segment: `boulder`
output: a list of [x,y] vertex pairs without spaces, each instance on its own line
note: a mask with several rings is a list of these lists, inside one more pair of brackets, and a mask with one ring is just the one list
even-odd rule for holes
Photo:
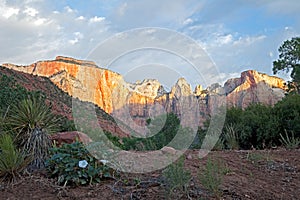
[[75,142],[78,141],[83,142],[81,143],[87,144],[93,141],[92,140],[88,135],[87,135],[83,133],[77,131],[74,131],[70,132],[62,132],[51,135],[50,138],[53,142],[54,143],[55,141],[55,144],[60,145],[64,143],[70,144]]

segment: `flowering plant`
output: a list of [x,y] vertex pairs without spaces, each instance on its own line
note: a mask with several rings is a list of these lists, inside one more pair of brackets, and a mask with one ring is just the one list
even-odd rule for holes
[[50,159],[46,160],[46,166],[50,176],[58,178],[58,183],[63,185],[70,184],[82,185],[89,184],[93,182],[100,182],[100,179],[104,177],[110,177],[110,169],[105,165],[107,162],[104,163],[91,156],[89,152],[81,142],[77,142],[70,144],[64,144],[60,147],[54,147],[50,149],[51,155]]

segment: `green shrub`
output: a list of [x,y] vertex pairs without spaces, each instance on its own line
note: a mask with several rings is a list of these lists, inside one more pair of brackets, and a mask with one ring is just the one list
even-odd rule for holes
[[13,140],[11,136],[7,134],[4,134],[0,136],[0,178],[5,181],[12,181],[17,177],[20,175],[20,174],[27,166],[30,162],[31,161],[30,157],[26,157],[23,153],[17,150],[13,142]]
[[278,121],[280,122],[277,131],[277,136],[278,136],[280,140],[279,133],[284,133],[286,129],[287,133],[294,132],[295,136],[295,137],[300,138],[300,95],[293,94],[289,94],[280,101],[274,106],[275,115],[278,117]]
[[70,144],[64,144],[60,147],[54,147],[50,149],[51,156],[46,162],[46,167],[51,177],[57,177],[59,184],[64,186],[68,184],[83,185],[90,184],[94,182],[100,182],[101,178],[111,177],[110,169],[105,165],[104,165],[92,156],[91,156],[89,152],[81,142],[77,142]]
[[[170,113],[166,115],[161,115],[156,117],[153,119],[148,119],[147,121],[151,136],[150,136],[146,138],[135,138],[137,137],[124,138],[122,139],[123,147],[124,150],[158,150],[169,144],[181,128],[180,125],[180,121],[176,115],[172,113]],[[157,130],[160,129],[161,127],[161,130]]]
[[56,128],[58,120],[51,112],[51,111],[44,103],[41,99],[33,98],[23,100],[18,104],[12,106],[7,117],[7,122],[9,126],[16,134],[15,136],[17,144],[23,151],[24,153],[32,155],[33,159],[32,163],[30,165],[30,169],[39,169],[44,167],[44,161],[48,156],[48,150],[51,146],[51,141],[48,135],[49,134],[56,131]]
[[228,169],[225,169],[221,162],[219,161],[213,161],[209,158],[207,161],[205,168],[206,169],[201,170],[200,168],[199,177],[201,183],[205,188],[206,189],[212,193],[218,198],[220,198],[222,194],[222,193],[220,190],[220,185],[221,185],[223,180],[224,172],[228,171]]
[[167,186],[168,195],[171,195],[174,191],[175,189],[179,191],[179,193],[182,193],[188,195],[188,191],[187,189],[190,179],[191,181],[191,176],[190,172],[184,169],[184,156],[180,157],[178,161],[170,165],[163,171],[163,175],[166,180]]
[[8,76],[1,74],[0,75],[0,114],[2,111],[2,113],[6,112],[7,108],[12,105],[18,104],[20,101],[29,97],[42,97],[43,95],[41,92],[37,91],[27,91],[24,87],[20,86],[12,76]]

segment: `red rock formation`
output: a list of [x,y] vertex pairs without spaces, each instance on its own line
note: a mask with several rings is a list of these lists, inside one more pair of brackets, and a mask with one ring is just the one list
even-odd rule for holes
[[253,70],[249,70],[242,73],[240,78],[230,79],[224,84],[224,88],[227,95],[227,102],[228,106],[236,106],[244,108],[248,106],[249,104],[254,103],[262,103],[268,105],[273,105],[284,97],[285,89],[286,91],[285,81],[282,79],[277,77],[271,76],[266,75]]
[[[105,69],[99,68],[92,62],[88,61],[84,61],[58,56],[54,61],[41,61],[28,66],[19,66],[8,64],[3,64],[8,68],[40,76],[47,77],[60,88],[72,96],[77,97],[81,100],[91,102],[96,104],[105,111],[131,127],[132,129],[137,130],[137,126],[143,128],[145,125],[145,119],[149,118],[153,112],[159,113],[170,112],[174,112],[181,118],[196,119],[194,123],[201,123],[205,114],[208,114],[217,109],[219,104],[224,104],[224,97],[226,94],[227,105],[245,107],[252,103],[258,102],[266,104],[272,105],[278,101],[283,97],[285,87],[283,79],[259,73],[253,70],[249,70],[242,73],[240,78],[231,79],[227,81],[223,87],[217,84],[211,86],[204,90],[198,85],[193,93],[190,85],[183,79],[179,79],[178,81],[169,93],[165,92],[160,83],[156,80],[146,80],[140,83],[132,84],[126,83],[120,74]],[[188,120],[184,125],[190,125]]]
[[87,135],[83,133],[77,131],[73,131],[71,132],[67,132],[57,133],[50,136],[50,138],[53,142],[54,143],[60,146],[61,144],[65,143],[70,144],[76,141],[79,141],[85,144],[92,142],[91,138]]
[[111,94],[115,87],[118,87],[119,80],[122,79],[121,75],[111,71],[99,68],[92,62],[86,61],[81,61],[74,59],[59,56],[53,61],[41,61],[28,66],[18,66],[10,64],[2,64],[6,67],[18,71],[29,73],[35,75],[47,77],[53,82],[60,88],[71,96],[76,97],[84,101],[92,102],[96,104],[108,113],[111,113],[113,109]]

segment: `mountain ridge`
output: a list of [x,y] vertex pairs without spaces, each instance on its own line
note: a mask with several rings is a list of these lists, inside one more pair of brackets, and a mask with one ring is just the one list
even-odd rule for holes
[[[163,87],[158,80],[152,79],[147,79],[141,82],[131,83],[126,82],[120,74],[106,69],[100,68],[92,61],[84,61],[66,57],[57,56],[55,60],[45,61],[39,61],[27,66],[8,64],[3,64],[3,66],[10,69],[48,78],[56,85],[71,96],[76,97],[83,101],[87,101],[95,104],[111,115],[121,120],[132,128],[137,129],[145,126],[146,119],[150,117],[154,109],[156,113],[172,112],[176,114],[180,117],[183,113],[183,108],[188,110],[189,108],[197,106],[202,114],[193,114],[189,117],[201,118],[196,122],[200,126],[206,118],[207,114],[211,113],[215,105],[222,102],[215,97],[225,95],[227,106],[236,106],[244,108],[253,103],[261,103],[269,105],[273,105],[284,97],[286,88],[284,79],[258,72],[254,70],[249,70],[242,72],[240,77],[227,80],[223,87],[219,84],[214,84],[203,89],[201,85],[197,85],[193,91],[190,84],[184,78],[180,78],[171,89],[168,93]],[[183,101],[186,106],[182,107]]]

